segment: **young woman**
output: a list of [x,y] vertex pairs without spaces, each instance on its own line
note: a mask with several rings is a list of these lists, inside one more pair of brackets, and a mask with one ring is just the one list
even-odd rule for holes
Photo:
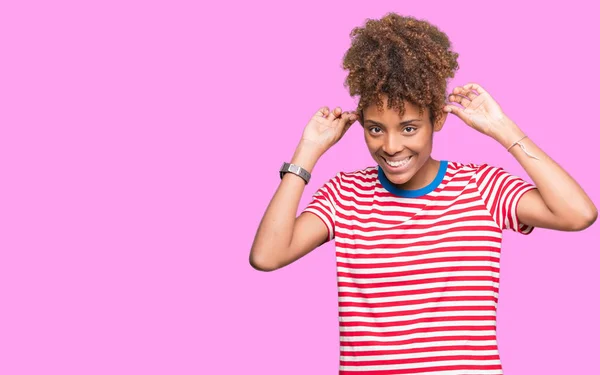
[[[380,20],[369,20],[364,27],[353,29],[351,46],[344,58],[344,66],[349,72],[346,82],[351,95],[361,97],[357,109],[351,112],[323,107],[309,121],[289,165],[284,163],[281,182],[260,223],[250,254],[250,262],[255,269],[269,271],[284,267],[326,242],[335,238],[337,262],[341,351],[340,374],[362,373],[377,374],[502,374],[495,329],[499,278],[499,260],[503,230],[510,229],[528,235],[535,226],[565,231],[584,230],[596,220],[597,209],[580,186],[512,121],[485,89],[474,83],[455,88],[446,97],[446,84],[458,67],[457,58],[446,35],[430,23],[389,13]],[[516,158],[531,178],[535,186],[497,167],[435,160],[431,157],[433,133],[441,130],[450,112],[468,125],[498,142]],[[353,172],[340,172],[317,191],[302,214],[295,218],[302,193],[319,158],[338,141],[357,119],[362,124],[367,147],[377,165]]]

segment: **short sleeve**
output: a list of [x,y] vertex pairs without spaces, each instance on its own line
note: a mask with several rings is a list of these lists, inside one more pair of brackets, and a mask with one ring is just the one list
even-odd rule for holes
[[522,224],[517,217],[517,209],[518,203],[523,194],[536,188],[536,187],[519,177],[513,175],[501,168],[489,166],[485,164],[479,167],[476,176],[477,185],[482,198],[487,208],[497,225],[503,230],[509,229],[522,234],[528,234],[532,232],[535,227]]
[[339,173],[327,182],[313,194],[311,201],[302,212],[309,212],[319,217],[327,227],[328,231],[328,241],[332,240],[335,236],[335,229],[336,201],[338,194],[335,193],[338,191],[340,175]]

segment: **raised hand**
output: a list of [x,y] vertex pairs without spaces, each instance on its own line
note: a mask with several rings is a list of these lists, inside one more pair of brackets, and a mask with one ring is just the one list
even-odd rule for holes
[[328,107],[321,107],[313,116],[306,126],[303,133],[302,141],[312,143],[319,149],[321,153],[325,153],[330,148],[340,140],[357,118],[356,114],[352,112],[342,112],[341,108],[337,107],[331,112]]
[[504,132],[505,125],[509,121],[498,104],[489,93],[476,83],[470,83],[463,86],[455,87],[449,97],[450,103],[444,107],[444,111],[453,113],[471,127],[486,135],[496,138]]

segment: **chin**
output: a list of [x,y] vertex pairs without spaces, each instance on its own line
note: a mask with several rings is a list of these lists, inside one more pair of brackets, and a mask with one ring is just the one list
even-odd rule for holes
[[389,181],[395,185],[403,185],[409,182],[413,176],[413,174],[404,173],[400,175],[390,174],[386,173],[386,176]]

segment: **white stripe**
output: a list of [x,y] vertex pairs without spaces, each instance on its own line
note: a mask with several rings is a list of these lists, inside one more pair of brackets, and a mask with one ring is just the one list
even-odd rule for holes
[[432,241],[446,241],[450,243],[454,240],[459,241],[471,237],[475,237],[486,236],[501,239],[503,234],[490,231],[482,231],[474,232],[471,230],[465,230],[463,231],[459,231],[448,233],[443,233],[436,235],[425,236],[418,238],[406,238],[402,236],[377,240],[371,239],[359,239],[337,238],[335,243],[355,245],[367,245],[371,246],[384,245],[398,245],[415,244]]
[[[401,329],[403,330],[407,327],[413,325],[401,325],[400,324],[417,319],[432,318],[457,317],[463,316],[476,317],[487,317],[491,319],[480,321],[483,322],[493,322],[496,315],[496,311],[477,310],[472,311],[448,311],[428,312],[412,314],[412,315],[375,318],[362,316],[356,317],[340,317],[340,323],[349,323],[353,322],[368,323],[398,323],[399,325],[395,326],[368,327],[362,326],[341,326],[340,328],[344,331],[356,331],[373,330],[377,332],[392,332]],[[464,322],[479,321],[467,319],[465,317]]]
[[[472,241],[448,240],[445,242],[441,242],[433,244],[415,246],[411,246],[409,250],[396,248],[366,249],[343,248],[337,247],[337,251],[349,254],[398,254],[399,251],[404,252],[411,252],[422,251],[452,247],[462,247],[466,249],[473,249],[479,247],[490,247],[500,249],[498,242],[488,241]],[[336,243],[340,243],[341,239],[336,239]]]
[[428,270],[433,270],[446,267],[484,266],[499,267],[499,262],[494,260],[488,261],[473,261],[466,260],[462,261],[455,261],[420,264],[407,266],[399,266],[385,267],[381,266],[377,268],[349,268],[341,266],[338,266],[338,271],[350,273],[357,275],[358,274],[364,275],[381,273],[400,272],[405,272],[419,270],[427,271]]
[[401,291],[407,291],[424,289],[445,287],[476,286],[498,287],[500,282],[495,282],[491,280],[478,280],[476,281],[459,281],[441,282],[437,282],[413,285],[407,285],[399,287],[398,286],[360,289],[360,288],[343,286],[338,288],[339,292],[369,294],[391,292],[398,292],[401,287]]
[[[492,301],[443,301],[439,302],[430,302],[418,304],[414,304],[405,306],[379,307],[374,307],[342,306],[338,307],[338,311],[342,313],[372,313],[376,314],[385,313],[404,312],[423,309],[439,307],[448,307],[459,306],[463,307],[478,306],[496,307],[496,302]],[[345,319],[346,317],[341,317],[338,319]]]
[[[496,326],[495,317],[491,316],[489,320],[468,320],[468,319],[456,321],[427,322],[415,323],[400,327],[395,326],[393,327],[383,327],[379,328],[373,327],[350,327],[340,326],[340,332],[360,332],[367,331],[364,336],[359,337],[372,337],[368,333],[383,333],[398,332],[394,337],[405,339],[403,332],[423,328],[441,327],[464,326],[483,327]],[[452,333],[448,329],[447,334]],[[372,332],[368,332],[369,329]]]
[[[458,277],[467,276],[487,276],[499,278],[501,273],[489,271],[444,271],[442,272],[433,272],[426,275],[414,275],[383,277],[377,278],[377,282],[394,282],[409,281],[433,278],[449,277],[454,276]],[[343,276],[338,276],[338,282],[352,282],[360,284],[372,285],[374,282],[372,278],[361,279]]]
[[[350,201],[344,203],[352,208],[348,210],[341,207],[336,207],[337,211],[342,214],[364,220],[371,219],[390,220],[396,215],[406,212],[410,212],[408,208],[400,210],[389,206],[380,206],[375,203],[372,203],[362,209],[364,211],[368,211],[372,208],[376,208],[380,211],[384,211],[384,214],[375,213],[375,212],[362,213],[356,212],[356,204],[355,202]],[[426,222],[426,220],[421,220],[422,217],[444,215],[444,219],[458,218],[462,218],[465,213],[450,214],[459,210],[463,210],[472,208],[479,206],[478,202],[469,202],[463,203],[448,201],[450,202],[439,202],[438,205],[442,207],[434,210],[430,207],[424,207],[427,209],[418,209],[420,215],[419,222]],[[338,199],[343,202],[349,199]],[[437,217],[434,222],[440,220]]]
[[[340,369],[344,371],[354,371],[358,370],[363,371],[388,370],[413,369],[428,367],[463,365],[500,365],[500,360],[486,360],[476,359],[474,360],[466,360],[444,361],[428,362],[404,364],[385,365],[369,366],[340,366]],[[431,374],[440,374],[437,371]],[[460,374],[465,373],[462,370]],[[478,374],[482,374],[481,370]]]

